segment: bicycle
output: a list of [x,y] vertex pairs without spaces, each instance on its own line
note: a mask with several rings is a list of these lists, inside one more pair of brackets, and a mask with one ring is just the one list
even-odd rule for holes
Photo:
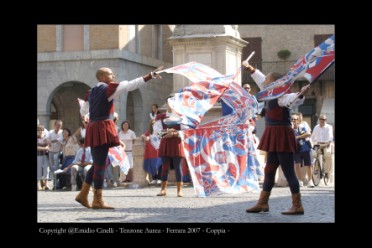
[[312,177],[314,185],[317,186],[319,185],[321,179],[323,178],[325,186],[326,185],[328,185],[330,178],[329,173],[324,171],[326,170],[324,169],[325,165],[324,150],[325,147],[326,149],[327,145],[323,145],[317,144],[318,145],[314,145],[313,149],[315,150],[317,155],[316,156],[315,158],[313,170]]

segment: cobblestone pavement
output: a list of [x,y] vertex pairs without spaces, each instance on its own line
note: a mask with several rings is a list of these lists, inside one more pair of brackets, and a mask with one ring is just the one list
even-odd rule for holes
[[[281,212],[291,207],[291,195],[288,187],[274,187],[270,199],[270,212],[256,214],[246,213],[245,209],[256,203],[260,193],[225,194],[217,196],[202,198],[196,197],[192,186],[184,187],[184,197],[176,197],[176,186],[169,186],[167,190],[167,196],[163,197],[156,196],[160,189],[159,187],[149,187],[137,189],[117,188],[103,191],[103,199],[110,205],[114,206],[115,210],[95,210],[85,208],[73,200],[78,192],[44,191],[38,191],[38,203],[37,220],[40,224],[49,222],[60,223],[112,223],[116,222],[123,223],[331,223],[335,222],[335,201],[334,186],[321,186],[313,188],[301,187],[302,200],[305,211],[305,215],[293,216],[282,215]],[[91,191],[88,199],[92,200],[93,193]]]

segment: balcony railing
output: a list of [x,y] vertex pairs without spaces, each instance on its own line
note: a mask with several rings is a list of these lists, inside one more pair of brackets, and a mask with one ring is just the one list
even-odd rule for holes
[[[250,64],[253,66],[260,69],[264,74],[271,72],[277,72],[282,74],[285,75],[293,64],[296,62],[294,61],[271,61],[273,62],[252,63]],[[335,67],[333,63],[317,80],[334,80],[335,78]],[[250,83],[254,82],[250,75],[247,73],[243,73],[243,81],[241,82],[246,82]]]

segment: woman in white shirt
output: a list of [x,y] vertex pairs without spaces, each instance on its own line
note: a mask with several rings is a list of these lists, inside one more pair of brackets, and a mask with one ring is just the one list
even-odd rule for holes
[[86,129],[88,125],[88,120],[84,120],[86,119],[83,117],[82,118],[82,126],[78,129],[76,131],[74,134],[74,135],[76,139],[76,140],[80,140],[81,138],[85,138],[86,130]]
[[132,149],[133,145],[135,142],[136,138],[136,134],[130,129],[130,125],[128,121],[126,120],[121,123],[121,129],[118,135],[120,141],[122,141],[125,145],[125,151],[129,160],[130,168],[126,177],[125,183],[126,182],[132,182],[133,178],[133,160]]

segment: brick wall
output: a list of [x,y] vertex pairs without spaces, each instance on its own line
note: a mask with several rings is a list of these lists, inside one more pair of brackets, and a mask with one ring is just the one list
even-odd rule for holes
[[128,25],[120,25],[119,28],[119,47],[120,51],[122,49],[129,50],[128,47],[128,41],[129,43],[128,36]]
[[139,25],[140,43],[140,54],[144,56],[151,57],[152,57],[152,26],[154,25]]
[[276,61],[280,60],[277,56],[277,52],[283,49],[287,49],[291,51],[291,55],[287,60],[296,60],[308,52],[314,47],[314,35],[325,34],[333,34],[335,31],[335,25],[239,25],[239,31],[242,38],[255,37],[262,37],[262,57],[263,61]]
[[113,49],[118,49],[119,47],[119,25],[91,25],[90,28],[90,49],[92,50]]
[[56,50],[56,26],[54,25],[38,25],[37,30],[37,52],[55,52]]

